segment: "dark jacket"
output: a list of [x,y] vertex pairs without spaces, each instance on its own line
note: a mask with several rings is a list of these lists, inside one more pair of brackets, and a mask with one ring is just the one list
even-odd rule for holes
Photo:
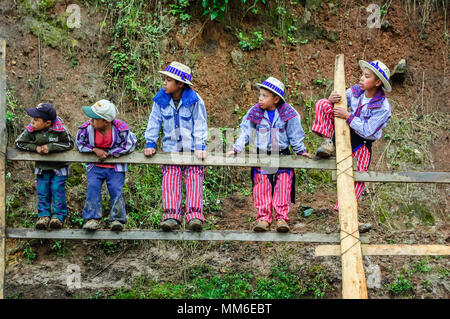
[[[49,153],[61,152],[70,150],[74,147],[74,143],[69,131],[65,127],[61,119],[57,118],[48,130],[34,131],[30,124],[24,127],[26,128],[16,140],[15,145],[18,149],[35,152],[37,146],[47,145]],[[57,170],[68,166],[69,164],[65,162],[36,161],[34,166],[38,169],[45,170]]]

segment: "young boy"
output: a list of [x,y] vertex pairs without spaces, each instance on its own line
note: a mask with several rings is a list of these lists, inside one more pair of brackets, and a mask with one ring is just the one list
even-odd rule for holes
[[[334,152],[334,116],[345,119],[350,128],[351,137],[351,141],[353,152],[352,156],[357,159],[357,171],[367,171],[370,162],[372,149],[372,143],[380,138],[382,134],[382,130],[387,124],[391,116],[391,108],[389,102],[384,92],[391,92],[391,86],[389,82],[390,72],[388,68],[379,60],[367,62],[360,60],[359,64],[362,70],[362,73],[359,84],[352,87],[346,90],[347,104],[348,110],[340,107],[334,108],[333,104],[339,102],[341,97],[336,91],[332,92],[329,98],[320,100],[316,103],[316,111],[315,120],[313,124],[312,131],[319,135],[324,137],[324,141],[320,148],[318,148],[316,155],[322,158],[329,158]],[[355,193],[358,201],[365,187],[365,182],[355,182]],[[338,201],[334,208],[338,212]]]
[[[48,225],[52,229],[59,229],[63,227],[64,220],[67,215],[67,208],[65,190],[66,182],[69,171],[69,163],[61,162],[35,161],[35,171],[37,180],[38,212],[38,219],[35,225],[36,229],[47,229]],[[23,150],[35,152],[44,155],[51,153],[67,151],[73,148],[74,144],[69,132],[65,127],[61,119],[57,117],[56,111],[50,103],[41,103],[34,108],[29,108],[25,109],[28,115],[32,118],[31,123],[26,126],[25,129],[15,142],[16,147]]]
[[[118,157],[121,155],[133,152],[136,146],[137,139],[125,122],[115,118],[118,113],[114,104],[107,100],[101,100],[90,106],[83,106],[82,110],[91,119],[79,127],[76,139],[76,143],[77,147],[80,152],[94,152],[99,159],[105,159],[110,156]],[[101,188],[104,181],[106,181],[111,200],[110,221],[111,230],[116,231],[122,231],[126,222],[126,217],[125,204],[122,193],[125,179],[125,173],[127,169],[127,164],[105,164],[89,163],[87,166],[87,175],[88,185],[85,205],[83,211],[83,218],[87,221],[82,228],[90,231],[97,230],[100,226],[100,220],[102,217],[102,207]]]
[[[289,145],[296,154],[310,158],[311,156],[306,150],[303,140],[305,135],[301,125],[300,115],[292,106],[285,102],[284,93],[285,85],[274,77],[270,77],[260,85],[259,103],[252,107],[243,119],[241,125],[241,133],[234,145],[233,150],[226,153],[227,157],[242,152],[252,136],[256,135],[254,139],[258,153],[265,152],[269,154],[273,151],[285,155],[290,154]],[[290,230],[288,224],[288,215],[291,201],[294,202],[295,194],[295,181],[293,169],[280,168],[274,173],[258,168],[252,168],[251,172],[253,185],[253,198],[255,207],[258,211],[257,224],[253,231],[260,232],[268,231],[272,220],[272,206],[274,209],[278,232],[286,232]]]
[[[164,86],[153,98],[154,103],[145,134],[146,143],[145,156],[153,156],[156,151],[156,145],[162,123],[164,136],[162,142],[164,152],[194,152],[197,158],[202,159],[206,158],[207,118],[205,106],[203,100],[192,88],[192,77],[190,68],[178,62],[173,62],[164,71],[158,71],[165,75]],[[171,231],[179,228],[182,220],[181,211],[182,194],[181,189],[181,184],[183,173],[186,187],[186,221],[188,228],[193,231],[201,231],[204,219],[203,212],[203,190],[204,166],[185,166],[163,165],[162,170],[163,178],[162,182],[163,216],[160,225],[164,231]]]

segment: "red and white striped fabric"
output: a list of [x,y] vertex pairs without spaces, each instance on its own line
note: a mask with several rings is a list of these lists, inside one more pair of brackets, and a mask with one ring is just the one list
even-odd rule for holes
[[162,220],[172,218],[181,222],[182,218],[181,213],[182,193],[181,188],[183,172],[184,176],[186,191],[186,223],[195,218],[204,221],[203,210],[203,192],[204,166],[185,166],[163,165],[162,168],[163,178],[162,185],[163,215]]
[[320,99],[316,104],[316,108],[315,119],[312,127],[312,131],[324,137],[331,138],[334,131],[334,123],[333,104],[329,100],[325,99]]
[[[329,100],[325,99],[320,99],[316,104],[316,112],[315,119],[313,124],[312,131],[322,136],[329,138],[333,135],[334,129],[334,123],[333,104]],[[367,171],[370,161],[370,153],[368,149],[365,145],[363,145],[354,152],[353,151],[352,157],[357,159],[357,171]],[[358,201],[365,187],[365,182],[355,182],[355,192],[356,198]],[[337,200],[335,205],[334,210],[338,211],[338,202]]]
[[272,186],[267,175],[256,172],[254,174],[254,180],[253,195],[254,205],[258,212],[257,221],[266,220],[270,225],[272,222],[272,205],[275,210],[275,220],[283,219],[287,222],[289,222],[288,214],[290,207],[291,193],[292,173],[284,172],[279,174],[272,198]]

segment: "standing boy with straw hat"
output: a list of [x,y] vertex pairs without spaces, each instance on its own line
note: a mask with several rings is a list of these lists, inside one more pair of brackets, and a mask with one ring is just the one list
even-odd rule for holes
[[[252,107],[243,119],[240,127],[241,133],[234,145],[233,150],[228,152],[227,157],[244,151],[254,134],[254,142],[258,153],[269,153],[274,152],[285,155],[290,154],[289,145],[297,155],[312,157],[306,151],[303,141],[305,135],[301,125],[300,115],[292,106],[285,102],[284,93],[285,85],[274,77],[270,77],[261,84],[257,84],[260,88],[259,103]],[[253,231],[260,232],[268,231],[272,220],[272,206],[275,211],[276,228],[277,232],[286,232],[290,230],[288,226],[290,203],[295,201],[295,178],[293,169],[280,168],[273,172],[260,168],[253,167],[251,172],[253,187],[253,196],[254,204],[258,212],[257,223]]]
[[[324,142],[315,154],[319,157],[324,158],[330,157],[334,152],[334,138],[332,139],[334,131],[334,116],[345,119],[350,127],[352,150],[353,148],[353,157],[357,159],[357,171],[367,171],[370,162],[371,156],[372,143],[380,138],[382,134],[382,130],[387,124],[391,116],[391,106],[384,92],[391,92],[391,86],[389,82],[390,73],[388,68],[379,60],[367,62],[360,59],[359,64],[362,70],[359,84],[353,86],[346,91],[348,110],[340,107],[334,108],[333,104],[339,102],[341,97],[336,91],[332,92],[329,98],[320,100],[316,103],[316,111],[315,120],[313,124],[312,131],[319,135],[324,137]],[[365,187],[365,182],[355,182],[355,189],[356,198],[359,199]],[[338,210],[338,201],[333,209]]]
[[[199,160],[206,158],[207,118],[205,106],[203,100],[192,88],[192,77],[190,68],[183,64],[177,62],[173,62],[164,71],[158,71],[165,75],[164,86],[153,98],[154,103],[145,134],[146,143],[145,156],[153,156],[156,152],[156,145],[162,123],[164,135],[162,141],[164,152],[193,152]],[[171,231],[179,228],[182,220],[181,211],[182,194],[181,185],[183,173],[186,187],[186,222],[189,229],[193,231],[201,231],[204,219],[203,212],[203,190],[204,166],[186,166],[162,165],[162,172],[163,176],[162,185],[163,209],[163,216],[160,226],[165,231]]]
[[[83,112],[91,119],[79,127],[76,139],[76,144],[79,152],[94,152],[99,159],[103,160],[110,156],[118,157],[121,155],[133,152],[136,146],[137,139],[126,123],[116,118],[118,112],[115,105],[107,100],[101,100],[90,106],[82,106]],[[83,218],[87,221],[82,228],[90,231],[97,230],[100,226],[100,220],[102,217],[102,207],[101,188],[104,181],[106,181],[111,200],[110,219],[110,226],[112,231],[122,231],[126,222],[126,218],[125,203],[123,197],[123,188],[125,180],[125,173],[127,170],[127,164],[117,164],[89,163],[87,166],[87,176],[88,184],[85,205],[83,211]]]

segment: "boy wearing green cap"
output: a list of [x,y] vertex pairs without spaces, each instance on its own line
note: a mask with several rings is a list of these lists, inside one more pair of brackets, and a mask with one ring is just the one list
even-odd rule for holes
[[[124,154],[130,153],[135,150],[137,139],[135,135],[130,129],[126,123],[116,118],[118,113],[114,104],[106,100],[100,100],[93,105],[82,107],[83,111],[91,119],[79,127],[76,139],[76,143],[77,147],[80,152],[93,152],[101,159],[105,159],[110,156],[118,157]],[[87,221],[82,228],[86,230],[97,230],[100,226],[100,220],[102,216],[102,209],[101,188],[104,181],[106,182],[111,199],[111,208],[110,212],[111,230],[115,231],[119,231],[123,230],[126,220],[125,204],[122,193],[125,180],[125,173],[127,169],[127,164],[115,164],[89,163],[87,166],[87,174],[88,186],[85,205],[83,211],[83,218]]]

